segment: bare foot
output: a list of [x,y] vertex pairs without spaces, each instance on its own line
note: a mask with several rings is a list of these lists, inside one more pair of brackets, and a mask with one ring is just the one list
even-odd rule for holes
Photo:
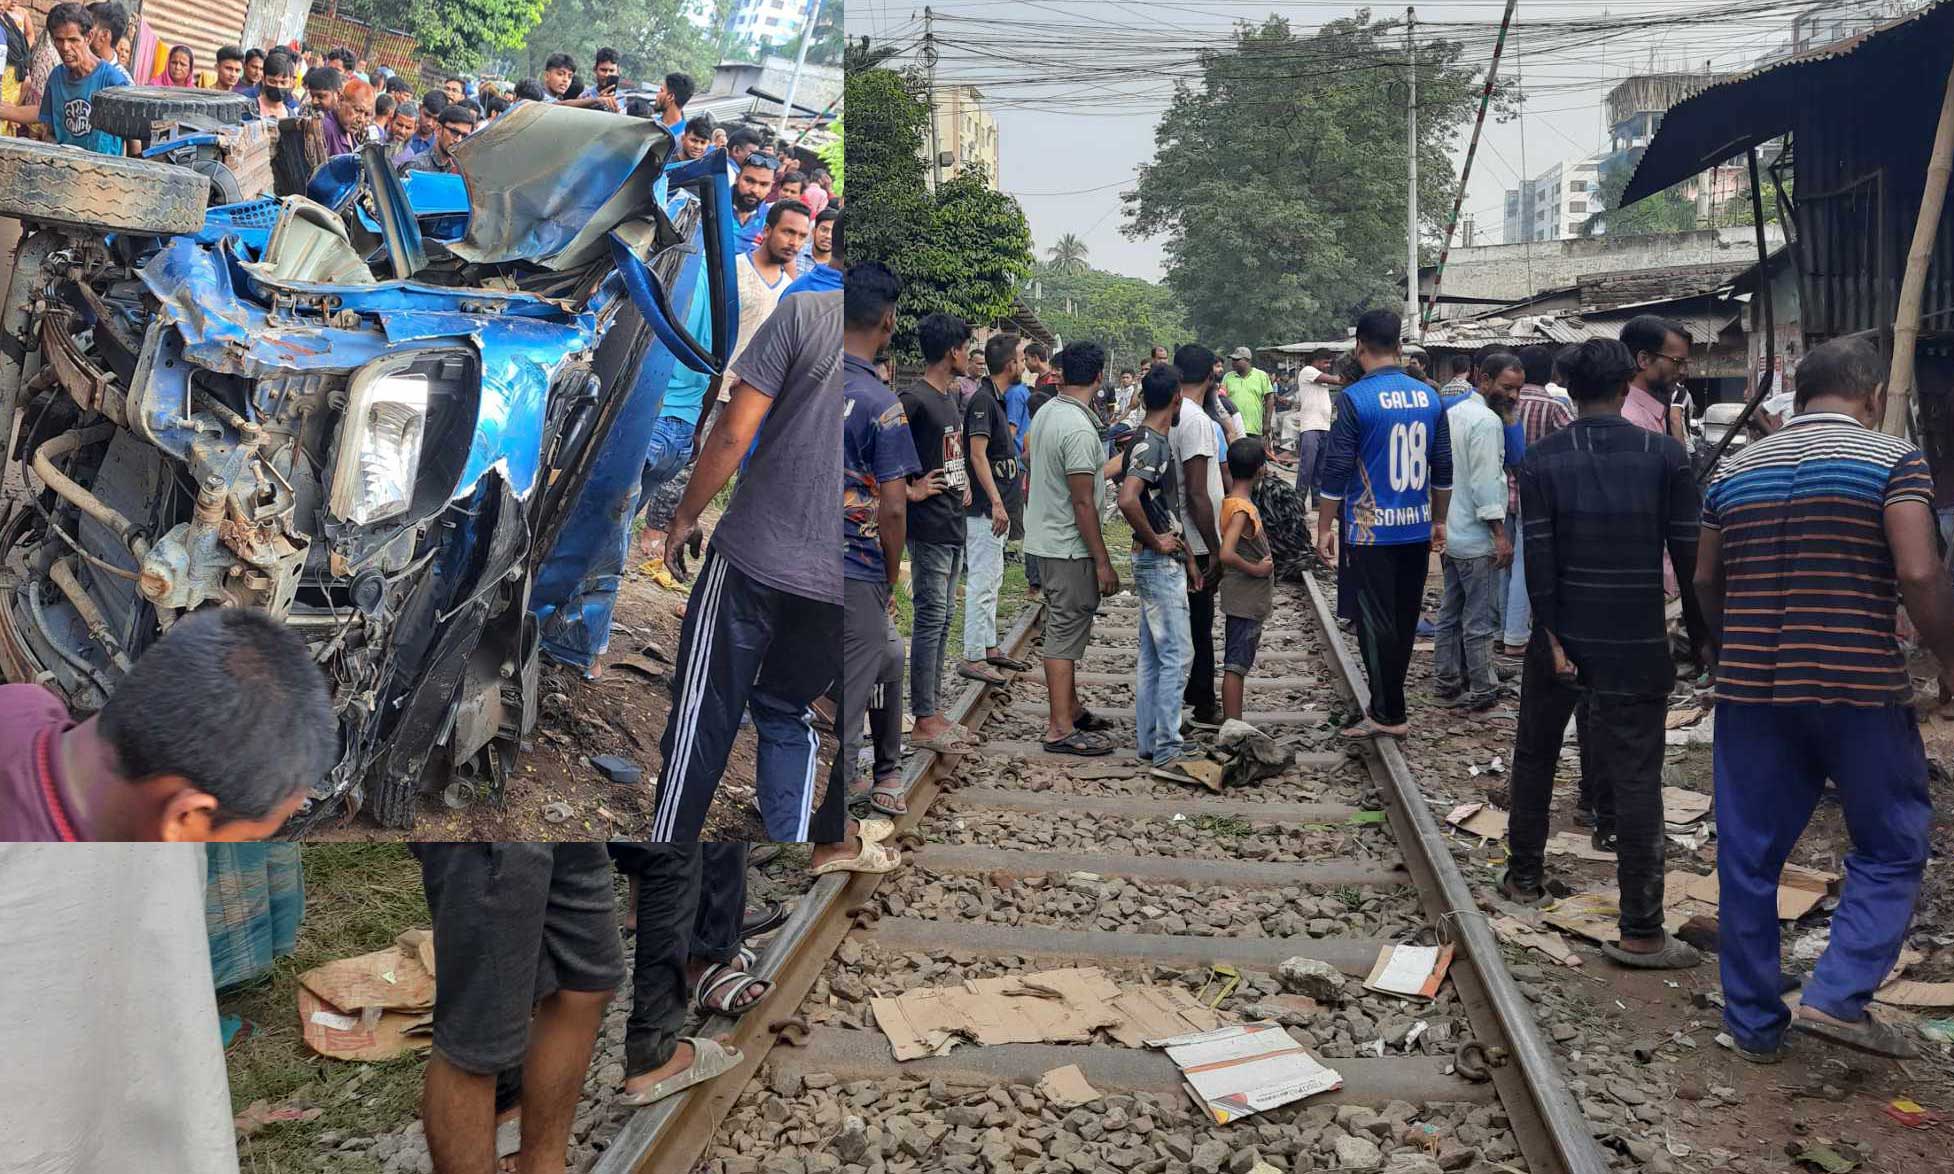
[[913,736],[918,740],[926,740],[934,738],[949,728],[952,724],[940,715],[929,715],[931,716],[916,719],[912,732]]
[[647,527],[640,532],[639,549],[639,555],[644,558],[658,557],[661,553],[666,536],[665,532]]

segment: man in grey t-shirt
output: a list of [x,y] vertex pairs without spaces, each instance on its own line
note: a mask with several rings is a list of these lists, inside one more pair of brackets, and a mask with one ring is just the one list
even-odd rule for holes
[[673,681],[674,701],[661,744],[662,762],[650,841],[694,842],[700,835],[744,712],[750,707],[760,740],[757,767],[758,801],[770,841],[808,841],[818,747],[807,707],[832,685],[840,660],[843,537],[840,502],[833,490],[842,477],[842,292],[832,291],[788,298],[758,330],[730,373],[731,398],[706,441],[666,542],[664,564],[680,578],[701,544],[700,515],[738,470],[735,496],[715,529],[687,609]]

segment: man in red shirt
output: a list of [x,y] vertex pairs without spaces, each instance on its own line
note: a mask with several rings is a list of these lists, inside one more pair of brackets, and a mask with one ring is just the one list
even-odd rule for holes
[[57,695],[35,684],[0,685],[0,841],[239,841],[268,839],[295,812],[338,754],[338,736],[323,677],[298,635],[260,611],[225,608],[200,611],[178,622],[124,677],[99,713],[76,724]]

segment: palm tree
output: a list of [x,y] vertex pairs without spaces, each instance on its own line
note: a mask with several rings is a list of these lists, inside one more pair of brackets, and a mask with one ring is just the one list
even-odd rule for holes
[[1087,263],[1088,247],[1074,233],[1066,233],[1048,250],[1052,269],[1060,273],[1077,274],[1085,272],[1089,267]]

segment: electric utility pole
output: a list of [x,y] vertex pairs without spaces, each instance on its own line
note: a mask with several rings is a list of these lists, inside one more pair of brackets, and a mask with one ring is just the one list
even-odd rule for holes
[[933,193],[937,188],[940,155],[939,150],[934,85],[934,77],[938,54],[934,44],[933,31],[933,9],[925,6],[924,15],[925,31],[923,41],[923,57],[926,67],[926,85],[929,122],[929,158],[926,173],[928,189]]
[[1408,7],[1406,31],[1408,94],[1407,108],[1408,138],[1407,283],[1407,292],[1405,325],[1409,326],[1417,321],[1419,288],[1418,277],[1419,254],[1418,249],[1418,160],[1416,66],[1414,42],[1415,9]]
[[783,110],[779,131],[782,138],[786,137],[790,120],[793,115],[793,106],[811,42],[815,35],[815,27],[819,19],[822,7],[822,0],[811,0],[809,6],[798,52],[783,104]]

